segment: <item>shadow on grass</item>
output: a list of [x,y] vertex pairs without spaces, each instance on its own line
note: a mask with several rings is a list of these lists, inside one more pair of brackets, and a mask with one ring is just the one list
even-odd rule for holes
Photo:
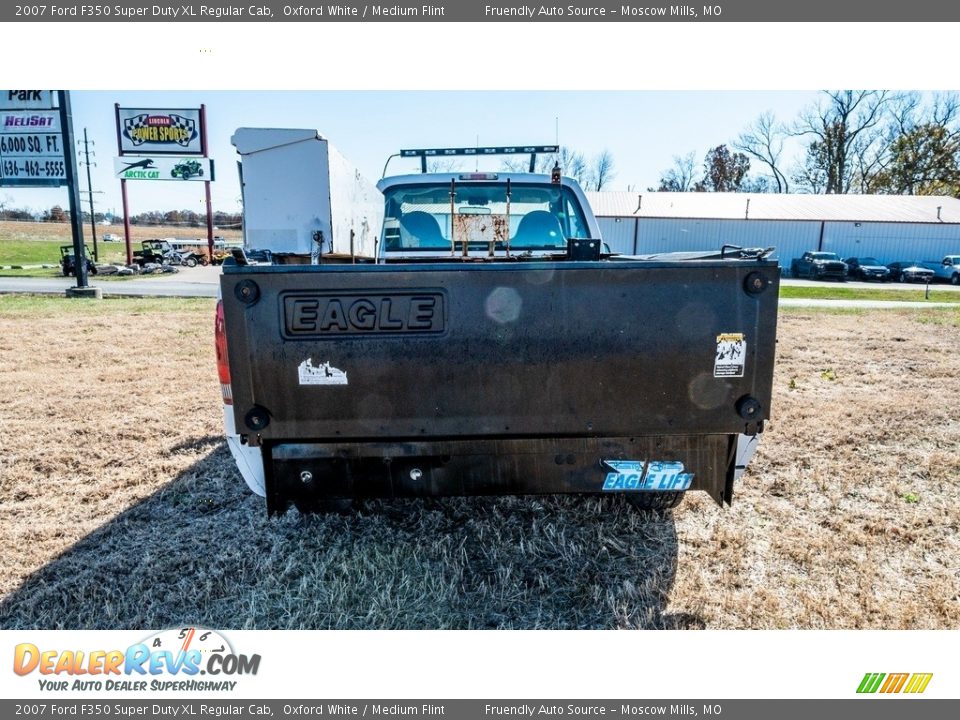
[[676,570],[677,540],[672,514],[642,516],[617,497],[526,497],[369,501],[347,516],[300,516],[294,509],[281,518],[267,519],[262,500],[246,491],[222,440],[203,458],[156,493],[111,520],[30,576],[0,604],[0,628],[161,628],[190,623],[216,628],[683,628],[704,626],[697,616],[664,614]]

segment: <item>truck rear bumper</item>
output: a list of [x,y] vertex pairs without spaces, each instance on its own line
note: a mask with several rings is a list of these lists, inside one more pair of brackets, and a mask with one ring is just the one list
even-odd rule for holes
[[476,495],[645,492],[661,490],[691,489],[705,491],[719,503],[729,503],[737,470],[738,435],[701,435],[693,436],[650,436],[595,438],[521,438],[362,443],[263,443],[268,512],[283,513],[291,501],[325,498],[404,497]]

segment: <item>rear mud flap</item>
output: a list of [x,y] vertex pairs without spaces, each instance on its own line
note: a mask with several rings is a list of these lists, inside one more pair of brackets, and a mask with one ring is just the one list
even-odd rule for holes
[[370,443],[263,443],[269,513],[283,513],[291,501],[325,498],[411,497],[473,495],[645,492],[686,488],[705,491],[719,503],[730,502],[736,470],[738,435],[703,435],[699,436],[649,436],[604,438],[496,439]]

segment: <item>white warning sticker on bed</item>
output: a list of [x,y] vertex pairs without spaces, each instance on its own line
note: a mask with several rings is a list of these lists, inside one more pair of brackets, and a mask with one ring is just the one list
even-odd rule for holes
[[746,353],[746,342],[742,333],[725,333],[717,336],[714,370],[714,377],[743,377]]
[[301,363],[298,367],[299,385],[348,385],[347,373],[345,371],[332,367],[328,361],[318,366],[314,366],[312,362],[312,358],[308,358]]

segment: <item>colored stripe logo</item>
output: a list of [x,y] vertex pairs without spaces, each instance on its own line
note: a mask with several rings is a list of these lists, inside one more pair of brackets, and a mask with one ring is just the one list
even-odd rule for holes
[[875,693],[888,694],[900,693],[911,694],[923,693],[933,676],[933,673],[871,673],[867,672],[864,676],[856,691],[859,694],[871,694]]

